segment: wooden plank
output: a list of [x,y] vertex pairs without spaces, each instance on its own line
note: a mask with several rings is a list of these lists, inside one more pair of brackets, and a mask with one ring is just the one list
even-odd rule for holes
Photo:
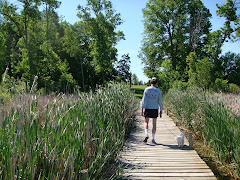
[[[190,163],[185,163],[169,162],[151,162],[139,161],[135,162],[135,160],[133,166],[134,164],[137,165],[135,164],[140,165],[140,164],[143,165],[153,165],[161,167],[165,167],[172,166],[174,167],[183,166],[181,167],[188,166],[200,167],[204,167],[207,165],[204,163],[196,163],[198,162]],[[127,161],[128,163],[133,161]]]
[[[200,177],[150,177],[152,176],[148,177],[142,177],[136,176],[132,176],[130,177],[126,177],[126,179],[136,180],[134,179],[141,180],[139,179],[144,180],[199,180],[199,178]],[[200,179],[203,180],[216,180],[216,178],[214,177],[201,177]]]
[[214,177],[213,173],[212,172],[210,173],[174,173],[176,172],[172,173],[136,173],[132,172],[130,173],[126,173],[125,176],[135,176],[148,177],[152,176],[150,177],[200,177],[198,178],[203,177]]
[[[196,157],[194,158],[178,157],[171,157],[173,156],[168,157],[164,156],[166,157],[162,156],[163,157],[156,156],[158,157],[154,156],[143,156],[145,157],[139,156],[135,156],[137,157],[132,156],[128,157],[130,156],[124,156],[127,157],[128,160],[137,160],[135,159],[142,160],[150,160],[154,159],[158,161],[196,161],[200,159]],[[202,161],[201,158],[200,161]]]
[[174,170],[176,172],[180,170],[186,170],[190,169],[188,170],[201,169],[209,169],[211,171],[208,167],[205,166],[201,167],[188,166],[182,167],[176,166],[178,167],[174,166],[161,167],[159,166],[135,166],[137,167],[132,167],[128,168],[130,167],[122,168],[126,170],[126,169],[130,170],[141,169],[154,169],[171,170],[169,171]]
[[201,168],[189,169],[153,169],[150,168],[146,169],[133,169],[132,168],[131,173],[210,173],[212,172],[209,168],[205,168],[199,169]]
[[[157,123],[157,133],[155,137],[156,141],[160,143],[156,145],[151,143],[151,131],[149,134],[149,143],[145,144],[141,141],[144,139],[144,131],[143,126],[144,118],[139,115],[137,124],[138,128],[134,130],[131,134],[125,147],[119,158],[123,162],[124,176],[128,179],[194,179],[192,180],[198,179],[202,180],[209,179],[216,179],[212,172],[206,164],[191,147],[190,149],[189,146],[188,141],[185,137],[185,146],[181,148],[177,147],[175,136],[180,134],[181,132],[172,120],[172,119],[164,114],[162,119],[158,118]],[[151,121],[149,124],[149,129],[151,129]]]

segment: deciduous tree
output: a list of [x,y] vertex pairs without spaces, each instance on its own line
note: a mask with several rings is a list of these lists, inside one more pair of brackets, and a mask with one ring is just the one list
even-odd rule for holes
[[129,54],[124,54],[124,56],[123,54],[121,58],[117,63],[117,68],[116,66],[118,73],[118,74],[121,78],[122,80],[126,82],[130,81],[131,77],[130,68],[130,63],[131,63],[130,59]]
[[80,20],[86,23],[88,28],[87,29],[89,36],[91,40],[89,43],[90,50],[91,50],[89,55],[92,57],[92,61],[95,67],[96,72],[102,75],[102,84],[106,80],[106,76],[113,71],[113,64],[116,60],[117,50],[115,47],[116,43],[121,39],[123,39],[123,33],[120,31],[116,31],[117,26],[122,23],[121,17],[120,19],[120,14],[115,12],[110,1],[106,0],[87,0],[87,7],[85,8],[81,6],[77,7],[79,11],[78,16]]
[[211,15],[208,10],[203,4],[200,0],[161,0],[163,1],[150,0],[143,11],[144,19],[145,35],[142,46],[141,51],[141,57],[143,62],[146,66],[145,70],[146,69],[152,70],[159,69],[159,67],[165,59],[170,59],[172,64],[172,69],[176,71],[176,70],[183,74],[185,70],[186,64],[185,60],[187,55],[192,51],[196,52],[201,53],[201,48],[204,42],[204,38],[208,32],[211,24],[209,19]]

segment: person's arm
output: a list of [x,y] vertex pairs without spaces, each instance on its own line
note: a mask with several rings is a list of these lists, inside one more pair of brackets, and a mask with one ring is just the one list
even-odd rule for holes
[[144,116],[144,110],[142,108],[141,116]]
[[162,114],[163,108],[162,95],[160,90],[160,92],[158,102],[158,103],[160,107],[160,116]]
[[141,116],[144,116],[144,112],[145,106],[146,101],[145,90],[144,91],[142,101],[142,106],[141,110],[142,108]]

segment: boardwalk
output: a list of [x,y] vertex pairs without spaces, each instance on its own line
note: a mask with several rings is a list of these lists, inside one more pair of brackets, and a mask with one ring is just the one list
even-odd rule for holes
[[[182,148],[178,148],[175,138],[175,135],[180,135],[180,131],[173,121],[165,114],[163,114],[163,117],[157,119],[157,132],[155,137],[157,145],[151,144],[151,130],[150,133],[149,143],[143,145],[142,141],[144,137],[144,133],[143,126],[144,118],[140,116],[137,117],[136,127],[131,133],[121,157],[124,164],[126,166],[124,170],[124,178],[129,179],[166,179],[170,180],[174,179],[179,179],[183,180],[188,179],[199,180],[204,179],[208,180],[212,179],[216,179],[214,175],[205,162],[201,160],[201,159],[196,152],[188,147],[188,141],[189,140],[185,139],[185,146]],[[150,119],[149,129],[151,129],[151,125],[152,121]]]

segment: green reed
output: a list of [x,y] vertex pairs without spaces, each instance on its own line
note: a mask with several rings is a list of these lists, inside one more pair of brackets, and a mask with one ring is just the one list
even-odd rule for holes
[[[198,90],[190,90],[186,91],[176,90],[172,90],[167,94],[166,99],[168,108],[174,113],[179,120],[195,133],[198,138],[202,138],[213,150],[215,153],[215,155],[218,159],[224,166],[228,166],[234,177],[238,178],[240,173],[240,150],[239,146],[240,142],[240,115],[238,110],[240,105],[235,103],[239,101],[240,97],[235,96],[236,99],[232,100],[232,95],[216,94],[208,93]],[[231,98],[225,98],[230,96]],[[230,102],[233,102],[231,106]]]
[[117,157],[123,146],[127,129],[138,107],[138,102],[130,90],[123,85],[119,84],[109,84],[106,88],[102,89],[95,93],[82,94],[71,96],[67,96],[61,95],[57,97],[51,96],[20,96],[15,98],[12,103],[0,108],[1,113],[0,146],[0,173],[1,179],[100,179],[104,177],[114,177],[116,169],[113,165],[117,163]]

